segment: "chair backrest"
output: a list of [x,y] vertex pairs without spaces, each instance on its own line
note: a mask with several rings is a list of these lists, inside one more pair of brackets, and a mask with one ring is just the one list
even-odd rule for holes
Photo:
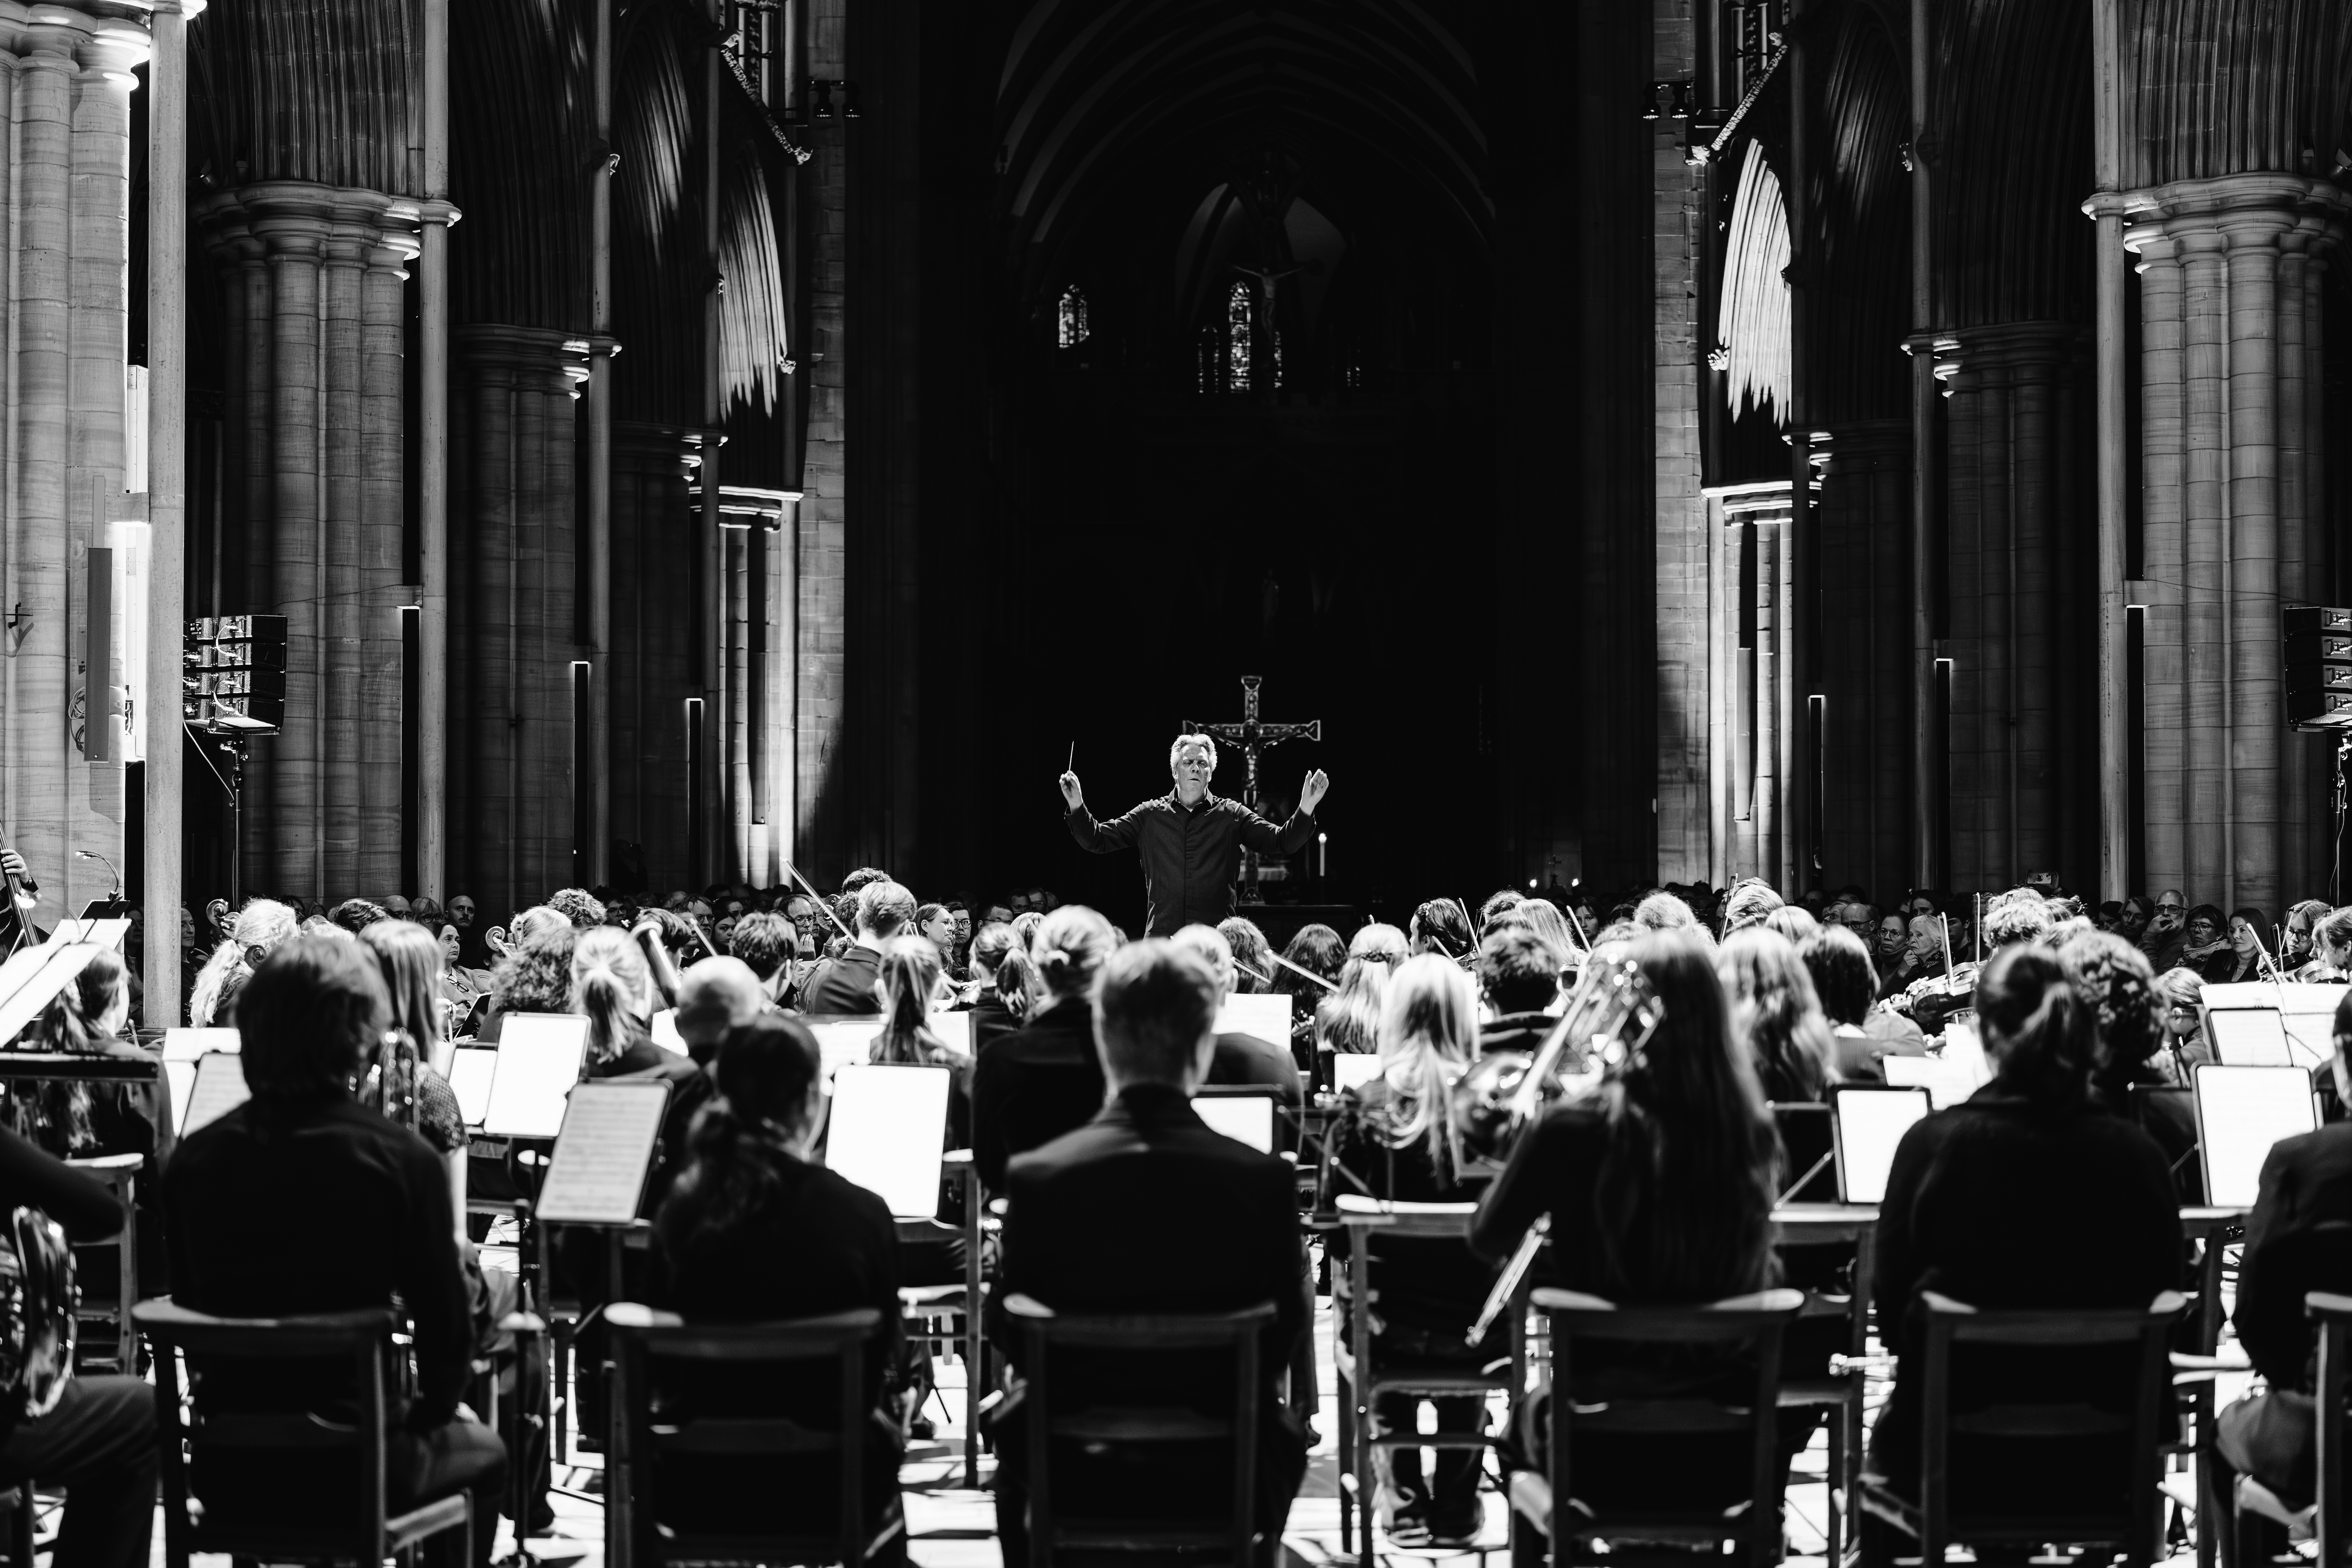
[[[1924,1542],[1934,1550],[1970,1526],[1949,1508],[1949,1441],[1956,1432],[1980,1438],[2036,1439],[2108,1436],[2130,1443],[2131,1477],[2126,1511],[2114,1518],[2115,1538],[2134,1542],[2155,1522],[2159,1413],[2169,1394],[2168,1332],[2187,1306],[2179,1293],[2166,1290],[2143,1308],[1981,1310],[1930,1290],[1918,1298],[1925,1326],[1922,1415],[1921,1505]],[[2079,1350],[2101,1346],[2138,1348],[2132,1408],[2127,1412],[2100,1409],[2063,1394],[2045,1404],[2011,1403],[1956,1416],[1952,1408],[1953,1350],[1961,1345]],[[2149,1561],[2137,1552],[2127,1561]]]
[[[1642,1522],[1718,1540],[1743,1541],[1749,1562],[1762,1568],[1777,1560],[1780,1546],[1777,1451],[1780,1359],[1783,1335],[1803,1306],[1803,1292],[1783,1288],[1705,1304],[1622,1306],[1589,1294],[1547,1288],[1533,1292],[1532,1303],[1550,1319],[1553,1362],[1550,1448],[1555,1542],[1562,1530],[1606,1538],[1612,1520],[1610,1499],[1577,1493],[1572,1459],[1575,1433],[1649,1436],[1746,1436],[1749,1449],[1749,1484],[1746,1509],[1727,1510],[1715,1501],[1694,1507],[1686,1518],[1665,1520],[1645,1508]],[[1578,1352],[1596,1343],[1714,1350],[1746,1373],[1744,1403],[1676,1388],[1653,1396],[1613,1389],[1607,1403],[1580,1407],[1574,1394]]]
[[[360,1494],[349,1535],[335,1531],[335,1547],[365,1563],[382,1562],[384,1554],[386,1389],[384,1376],[398,1316],[387,1308],[278,1319],[230,1319],[209,1316],[161,1299],[137,1304],[132,1321],[154,1346],[167,1538],[187,1542],[194,1528],[188,1507],[188,1467],[195,1463],[249,1466],[266,1475],[290,1455],[314,1454],[323,1449],[350,1450],[355,1458]],[[353,1419],[349,1425],[310,1411],[205,1411],[199,1388],[187,1390],[196,1420],[184,1426],[177,1350],[195,1363],[248,1362],[281,1367],[289,1361],[347,1358],[352,1366]]]
[[[814,1552],[845,1564],[862,1563],[876,1521],[866,1521],[863,1489],[864,1432],[869,1417],[864,1355],[882,1320],[873,1308],[809,1318],[751,1323],[698,1323],[631,1301],[607,1306],[604,1318],[615,1341],[616,1405],[625,1413],[618,1464],[628,1477],[632,1533],[641,1563],[696,1554],[691,1527],[673,1523],[664,1542],[657,1536],[659,1458],[722,1457],[794,1461],[836,1456],[838,1489],[835,1533],[820,1540],[780,1536],[761,1546],[780,1552]],[[679,1419],[668,1411],[656,1426],[653,1403],[654,1386],[663,1363],[715,1363],[735,1367],[828,1362],[836,1368],[837,1405],[834,1425],[820,1427],[782,1414],[752,1417],[720,1415]]]
[[[1024,1340],[1032,1568],[1047,1568],[1058,1548],[1090,1549],[1113,1546],[1187,1548],[1229,1555],[1236,1568],[1248,1568],[1253,1561],[1260,1386],[1258,1342],[1277,1313],[1270,1301],[1232,1312],[1194,1314],[1061,1315],[1024,1294],[1009,1296],[1004,1310]],[[1223,1531],[1193,1531],[1160,1527],[1157,1521],[1088,1520],[1094,1533],[1078,1534],[1058,1527],[1053,1455],[1056,1438],[1087,1444],[1122,1445],[1187,1443],[1224,1445],[1231,1458],[1231,1505]],[[1083,1410],[1065,1410],[1057,1405],[1055,1370],[1059,1353],[1070,1350],[1108,1352],[1129,1361],[1178,1352],[1224,1350],[1232,1356],[1232,1397],[1225,1415],[1205,1415],[1188,1409],[1090,1402]]]
[[2347,1542],[2345,1461],[2347,1379],[2352,1376],[2352,1296],[2313,1290],[2305,1295],[2306,1312],[2319,1329],[2318,1366],[2315,1395],[2317,1422],[2317,1530],[2321,1563],[2332,1565],[2342,1563]]
[[1769,1107],[1782,1146],[1785,1163],[1782,1171],[1780,1202],[1834,1202],[1838,1196],[1832,1157],[1832,1110],[1827,1103],[1772,1102]]

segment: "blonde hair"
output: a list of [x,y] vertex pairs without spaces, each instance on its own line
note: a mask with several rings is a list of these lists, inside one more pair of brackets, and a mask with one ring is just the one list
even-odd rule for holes
[[867,1059],[874,1062],[927,1065],[934,1059],[924,1040],[932,998],[944,968],[937,945],[919,934],[890,938],[882,948],[878,967],[884,1024]]
[[1340,974],[1339,990],[1318,1006],[1317,1033],[1331,1050],[1345,1054],[1370,1054],[1376,1050],[1383,995],[1393,973],[1409,957],[1409,944],[1403,932],[1392,925],[1371,923],[1360,929],[1349,942],[1349,954]]
[[358,934],[357,941],[370,951],[383,973],[392,1005],[391,1026],[406,1030],[428,1062],[435,1061],[446,1031],[437,986],[443,954],[439,939],[423,926],[409,921],[387,919],[372,922]]
[[1454,1083],[1473,1058],[1477,1035],[1476,996],[1470,976],[1456,963],[1435,952],[1409,958],[1387,984],[1381,1005],[1378,1041],[1383,1079],[1391,1092],[1391,1110],[1381,1131],[1391,1147],[1402,1148],[1424,1140],[1432,1163],[1442,1174],[1458,1167],[1459,1148],[1448,1110]]
[[1103,964],[1118,945],[1118,934],[1107,919],[1088,907],[1069,904],[1047,913],[1035,931],[1031,952],[1048,994],[1056,999],[1086,995]]
[[1810,972],[1788,938],[1764,925],[1744,927],[1727,937],[1716,954],[1717,972],[1732,1002],[1735,1023],[1745,1037],[1756,1073],[1769,1100],[1812,1102],[1824,1099],[1825,1085],[1835,1079],[1833,1037]]
[[648,971],[643,955],[629,934],[613,926],[596,926],[581,934],[572,954],[572,1008],[589,1016],[588,1051],[592,1061],[602,1063],[617,1058],[628,1043],[631,1021],[638,1017],[647,997]]
[[251,972],[247,954],[255,947],[266,952],[298,934],[299,919],[289,906],[268,899],[249,900],[236,918],[229,933],[214,951],[193,984],[190,1005],[190,1022],[196,1026],[206,1026],[220,1021],[216,1017],[225,993]]

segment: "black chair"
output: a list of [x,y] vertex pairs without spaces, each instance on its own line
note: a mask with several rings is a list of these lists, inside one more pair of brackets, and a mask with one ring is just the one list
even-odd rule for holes
[[[607,1452],[619,1479],[608,1491],[607,1542],[625,1559],[612,1568],[679,1561],[862,1564],[905,1528],[900,1516],[869,1520],[864,1492],[865,1436],[874,1415],[865,1384],[865,1354],[882,1320],[872,1308],[807,1319],[758,1323],[697,1324],[632,1301],[607,1305],[604,1321],[614,1341],[615,1430]],[[831,1531],[698,1532],[687,1523],[665,1521],[659,1482],[664,1464],[714,1458],[758,1458],[777,1465],[780,1491],[794,1466],[829,1458],[835,1461],[837,1494]],[[664,1363],[715,1363],[747,1366],[825,1362],[836,1370],[837,1404],[831,1425],[812,1426],[784,1415],[745,1417],[729,1415],[675,1420],[654,1408],[653,1393]]]
[[[1224,1558],[1237,1568],[1249,1568],[1254,1560],[1259,1397],[1259,1337],[1276,1316],[1272,1302],[1225,1314],[1062,1316],[1025,1295],[1013,1294],[1003,1304],[1009,1320],[1023,1336],[1029,1510],[1029,1568],[1049,1568],[1062,1552],[1150,1552]],[[1056,1442],[1095,1445],[1222,1444],[1231,1458],[1229,1505],[1222,1527],[1100,1512],[1082,1514],[1064,1502],[1056,1483],[1055,1452]],[[1055,1363],[1066,1351],[1109,1352],[1128,1362],[1175,1352],[1227,1350],[1232,1357],[1231,1397],[1226,1415],[1208,1415],[1182,1407],[1098,1403],[1066,1410],[1056,1402]]]
[[[1553,1363],[1546,1470],[1516,1472],[1512,1479],[1512,1506],[1550,1540],[1553,1562],[1566,1563],[1576,1542],[1617,1539],[1684,1542],[1719,1547],[1728,1542],[1750,1568],[1771,1568],[1782,1552],[1777,1447],[1780,1341],[1803,1305],[1801,1292],[1785,1289],[1701,1305],[1624,1308],[1583,1293],[1542,1288],[1534,1292],[1532,1304],[1550,1320]],[[1579,1489],[1572,1457],[1578,1433],[1604,1437],[1746,1438],[1749,1467],[1746,1495],[1727,1505],[1706,1502],[1628,1506]],[[1681,1389],[1656,1393],[1613,1392],[1606,1400],[1582,1405],[1573,1394],[1579,1352],[1596,1345],[1678,1348],[1682,1353],[1719,1354],[1746,1375],[1745,1397],[1737,1403]]]
[[[2155,1558],[2159,1527],[2159,1447],[2164,1417],[2170,1413],[2168,1337],[2187,1303],[2179,1294],[2167,1290],[2141,1309],[1984,1310],[1928,1290],[1919,1297],[1925,1322],[1919,1496],[1916,1503],[1894,1491],[1882,1477],[1863,1477],[1863,1500],[1869,1511],[1919,1540],[1923,1565],[1938,1568],[1950,1543],[2119,1543],[2128,1568],[2142,1568]],[[2109,1500],[2081,1494],[2080,1507],[2060,1511],[1964,1511],[1954,1505],[1949,1455],[1953,1436],[2030,1440],[2111,1437],[2127,1445],[2129,1485],[2120,1511]],[[1952,1357],[1960,1344],[2032,1350],[2137,1346],[2138,1373],[2128,1414],[2060,1396],[2048,1402],[2002,1404],[1956,1414],[1952,1405]]]
[[37,1501],[34,1482],[28,1481],[0,1490],[0,1515],[4,1515],[10,1568],[35,1568],[37,1542]]
[[2347,1374],[2352,1374],[2352,1297],[2313,1290],[2305,1297],[2307,1315],[2319,1325],[2316,1405],[2317,1420],[2317,1518],[2318,1562],[2322,1568],[2336,1568],[2343,1562],[2347,1544],[2345,1488]]
[[[187,1568],[192,1552],[227,1553],[266,1561],[349,1560],[371,1565],[444,1531],[460,1531],[461,1561],[471,1562],[474,1522],[471,1497],[462,1491],[390,1515],[386,1482],[387,1369],[394,1365],[393,1336],[401,1321],[388,1308],[273,1320],[215,1319],[158,1299],[136,1304],[131,1318],[153,1349],[157,1379],[166,1558],[172,1568]],[[185,1352],[193,1363],[247,1362],[281,1366],[290,1360],[346,1358],[352,1368],[355,1419],[347,1425],[314,1412],[206,1411],[200,1389],[187,1390],[195,1419],[183,1421],[183,1385],[174,1352]],[[265,1473],[322,1451],[347,1452],[353,1461],[356,1495],[352,1511],[337,1521],[289,1521],[274,1510],[249,1514],[205,1508],[189,1493],[189,1468],[235,1466]]]

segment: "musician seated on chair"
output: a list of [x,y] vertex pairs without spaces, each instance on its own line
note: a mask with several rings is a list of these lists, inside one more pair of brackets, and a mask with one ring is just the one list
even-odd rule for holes
[[[895,1223],[884,1200],[815,1163],[810,1151],[823,1122],[823,1071],[817,1042],[798,1018],[769,1014],[730,1030],[710,1067],[717,1095],[697,1118],[687,1163],[656,1216],[654,1303],[693,1320],[760,1322],[872,1307],[881,1313],[881,1327],[864,1358],[867,1452],[864,1472],[871,1528],[898,1506],[899,1434],[896,1420],[883,1412],[883,1381],[898,1359],[901,1331],[900,1278]],[[659,1478],[661,1505],[707,1530],[740,1522],[748,1530],[776,1526],[780,1509],[813,1507],[820,1529],[836,1497],[835,1483],[819,1478],[779,1479],[772,1457],[745,1462],[699,1455],[684,1473]],[[704,1416],[793,1416],[813,1425],[833,1423],[838,1383],[831,1368],[780,1368],[755,1375],[730,1363],[710,1367],[707,1378],[679,1377],[655,1391],[661,1406]]]
[[879,1010],[879,972],[882,948],[892,937],[913,932],[918,905],[909,889],[886,879],[864,884],[856,894],[856,941],[839,957],[818,964],[800,988],[800,1011],[815,1015],[869,1016]]
[[1875,966],[1862,938],[1843,926],[1832,925],[1796,944],[1832,1030],[1836,1071],[1842,1081],[1884,1082],[1883,1058],[1888,1056],[1926,1056],[1925,1035],[1915,1021],[1903,1014],[1874,1006],[1878,983]]
[[[397,1296],[414,1328],[415,1395],[395,1401],[387,1483],[394,1511],[467,1489],[475,1495],[477,1563],[488,1563],[507,1461],[499,1436],[459,1411],[476,1338],[446,1169],[425,1140],[352,1099],[392,1020],[387,991],[370,952],[346,938],[300,937],[276,949],[255,971],[236,999],[243,1070],[252,1098],[182,1142],[164,1180],[164,1205],[175,1300],[184,1307],[222,1317],[275,1317],[385,1307]],[[297,1472],[198,1468],[194,1490],[209,1510],[271,1520],[308,1508],[336,1517],[354,1507],[358,1480],[338,1451]],[[328,1419],[351,1419],[349,1363],[337,1361],[192,1370],[204,1378],[206,1408],[316,1411]]]
[[[1256,1505],[1263,1556],[1270,1561],[1306,1464],[1305,1435],[1277,1394],[1296,1343],[1309,1323],[1291,1165],[1210,1130],[1189,1105],[1213,1054],[1217,982],[1196,954],[1156,939],[1122,948],[1105,963],[1091,1012],[1113,1097],[1087,1124],[1010,1161],[1000,1284],[990,1303],[991,1331],[1018,1371],[1024,1349],[1000,1307],[1006,1296],[1023,1292],[1059,1313],[1223,1313],[1272,1301],[1277,1315],[1262,1342]],[[1057,1459],[1054,1495],[1082,1510],[1217,1514],[1225,1505],[1231,1458],[1223,1446],[1152,1444]],[[1056,1409],[1078,1408],[1095,1397],[1181,1407],[1216,1401],[1232,1381],[1216,1352],[1148,1358],[1152,1364],[1061,1363],[1053,1388]],[[1027,1438],[1020,1392],[996,1411],[998,1527],[1005,1563],[1027,1560]],[[1066,909],[1048,917],[1040,947],[1068,938],[1070,928]]]
[[[1219,1085],[1263,1085],[1278,1089],[1283,1105],[1295,1110],[1304,1102],[1300,1075],[1286,1046],[1237,1031],[1218,1033],[1205,1083]],[[1179,930],[1171,941],[1196,953],[1210,967],[1219,984],[1219,1006],[1233,994],[1237,973],[1229,940],[1216,928],[1194,923]]]
[[[2178,1283],[2184,1242],[2168,1163],[2147,1133],[2103,1110],[2090,1090],[2097,1047],[2095,1023],[2054,954],[2033,945],[2005,948],[1979,973],[1975,1004],[1995,1077],[1965,1103],[1933,1114],[1908,1129],[1894,1157],[1875,1242],[1874,1301],[1901,1362],[1893,1395],[1874,1431],[1866,1468],[1881,1489],[1908,1502],[1918,1499],[1922,1349],[1914,1314],[1920,1291],[1932,1290],[1979,1308],[2139,1308]],[[1996,1498],[2003,1512],[2031,1516],[2094,1494],[2104,1503],[2128,1483],[2124,1443],[2116,1438],[1990,1439],[1955,1435],[1950,1457],[1954,1504],[1969,1509]],[[2040,1351],[1961,1346],[1954,1363],[1955,1410],[2000,1404],[2086,1403],[2130,1410],[2137,1351],[2131,1347]],[[1910,1545],[1903,1531],[1874,1510],[1862,1521],[1865,1560],[1885,1563]]]
[[[1477,1028],[1477,1049],[1482,1053],[1500,1051],[1536,1052],[1558,1021],[1548,1010],[1558,1001],[1567,958],[1558,946],[1530,926],[1515,921],[1490,931],[1479,947],[1475,972],[1484,1003],[1491,1016]],[[1570,1070],[1578,1070],[1582,1053],[1572,1048],[1563,1061]]]
[[[1625,1303],[1703,1303],[1758,1291],[1772,1284],[1771,1212],[1776,1191],[1777,1138],[1703,934],[1693,930],[1636,933],[1625,948],[1665,1009],[1647,1045],[1608,1066],[1597,1091],[1553,1106],[1518,1134],[1503,1171],[1482,1199],[1469,1237],[1473,1249],[1494,1263],[1509,1258],[1538,1217],[1549,1215],[1552,1276],[1559,1286]],[[1727,1440],[1612,1436],[1605,1444],[1579,1442],[1572,1458],[1578,1493],[1622,1510],[1653,1502],[1686,1506],[1718,1495],[1727,1504],[1748,1494],[1750,1452],[1744,1436]],[[1578,1398],[1604,1397],[1612,1387],[1733,1399],[1753,1385],[1752,1372],[1715,1357],[1659,1362],[1651,1352],[1627,1351],[1622,1360],[1587,1355],[1577,1363]],[[1525,1462],[1540,1465],[1546,1422],[1532,1419]]]
[[[1476,1003],[1470,976],[1449,959],[1432,953],[1408,959],[1386,989],[1380,1036],[1381,1075],[1348,1092],[1331,1132],[1333,1161],[1344,1174],[1334,1186],[1407,1204],[1474,1202],[1481,1189],[1462,1181],[1460,1147],[1451,1115],[1451,1089],[1476,1051]],[[1498,1319],[1480,1347],[1465,1343],[1496,1274],[1459,1238],[1375,1238],[1370,1258],[1375,1351],[1380,1364],[1437,1363],[1450,1372],[1474,1371],[1509,1352],[1507,1323]],[[1467,1546],[1478,1534],[1480,1453],[1467,1448],[1437,1451],[1433,1486],[1424,1484],[1419,1449],[1402,1449],[1390,1458],[1389,1533],[1396,1545]],[[1481,1431],[1486,1400],[1468,1395],[1431,1399],[1440,1433],[1458,1435]],[[1334,1232],[1334,1303],[1343,1338],[1352,1334],[1351,1271],[1341,1264],[1352,1244],[1352,1232]],[[1389,1393],[1379,1397],[1374,1415],[1384,1434],[1417,1430],[1421,1398]]]
[[1069,905],[1046,915],[1036,930],[1033,953],[1046,998],[1021,1028],[998,1039],[976,1060],[971,1086],[973,1153],[978,1173],[990,1192],[1003,1192],[1008,1158],[1041,1145],[1090,1121],[1105,1104],[1106,1084],[1088,996],[1097,974],[1119,942],[1108,920],[1085,906]]
[[730,1029],[747,1023],[771,1008],[771,998],[756,972],[739,957],[707,957],[687,968],[680,980],[676,1006],[676,1023],[690,1059],[706,1070]]
[[[2232,1317],[2242,1344],[2268,1387],[2230,1405],[2217,1417],[2215,1440],[2220,1455],[2237,1471],[2253,1476],[2292,1509],[2302,1510],[2315,1501],[2316,1480],[2316,1412],[2312,1395],[2316,1336],[2305,1312],[2305,1297],[2313,1290],[2352,1294],[2352,1122],[2339,1122],[2273,1144],[2261,1171],[2256,1204],[2248,1220]],[[2352,993],[2336,1007],[2330,1070],[2346,1102],[2352,1103]]]

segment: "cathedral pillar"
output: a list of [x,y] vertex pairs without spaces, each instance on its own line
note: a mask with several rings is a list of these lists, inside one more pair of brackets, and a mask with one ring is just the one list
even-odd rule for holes
[[2016,885],[2031,871],[2061,871],[2065,826],[2057,725],[2062,681],[2060,588],[2073,579],[2061,532],[2074,511],[2059,455],[2069,437],[2063,421],[2081,333],[2065,322],[2023,322],[1958,330],[1937,338],[1936,373],[1948,399],[1947,579],[1949,613],[1941,655],[1950,662],[1948,767],[1952,890],[1990,891]]
[[473,893],[488,919],[499,921],[575,879],[575,726],[572,663],[587,658],[575,625],[575,401],[588,375],[586,342],[553,330],[499,325],[467,325],[454,331],[457,376],[453,399],[450,696],[450,891]]
[[[0,16],[0,110],[15,132],[0,149],[0,217],[14,266],[0,289],[10,314],[5,398],[12,483],[0,497],[0,538],[5,538],[5,687],[0,819],[44,888],[34,920],[46,926],[112,889],[112,874],[72,853],[87,849],[123,861],[122,682],[119,654],[86,668],[92,546],[108,546],[110,523],[137,517],[123,491],[130,92],[149,45],[146,29],[129,21],[87,16],[67,5]],[[93,732],[110,730],[116,743],[100,751],[88,744]],[[116,625],[144,606],[118,605]]]
[[197,208],[244,312],[247,348],[235,410],[243,416],[247,610],[285,616],[288,626],[287,713],[280,732],[255,742],[242,838],[246,886],[323,899],[385,896],[401,886],[400,780],[403,738],[399,605],[404,601],[402,540],[403,395],[402,285],[417,247],[415,203],[381,194],[296,182],[263,182],[218,195]]
[[1708,692],[1711,706],[1709,773],[1714,784],[1712,858],[1717,883],[1749,875],[1778,882],[1786,816],[1780,740],[1787,727],[1788,685],[1780,679],[1786,659],[1787,606],[1792,602],[1788,533],[1790,526],[1790,481],[1773,480],[1706,489],[1711,615]]
[[2331,583],[2316,506],[2318,277],[2321,255],[2338,238],[2352,199],[2328,183],[2284,174],[2248,174],[2171,184],[2126,195],[2127,247],[2141,257],[2143,327],[2142,504],[2145,575],[2136,596],[2147,604],[2147,883],[2231,907],[2249,903],[2273,913],[2324,879],[2315,814],[2326,807],[2316,780],[2323,742],[2284,731],[2279,613],[2282,604],[2323,592]]
[[693,625],[697,574],[688,542],[698,533],[701,516],[688,489],[699,451],[699,439],[680,429],[615,421],[612,488],[613,639],[608,660],[612,748],[610,774],[612,837],[620,847],[613,868],[615,886],[625,891],[642,875],[644,888],[658,895],[691,884],[688,857],[692,792],[688,773],[688,700],[701,694],[685,630]]
[[1821,488],[1819,501],[1822,755],[1822,883],[1830,889],[1853,881],[1871,889],[1899,889],[1909,881],[1908,732],[1910,643],[1908,517],[1909,425],[1906,418],[1857,422],[1816,434],[1811,449]]

